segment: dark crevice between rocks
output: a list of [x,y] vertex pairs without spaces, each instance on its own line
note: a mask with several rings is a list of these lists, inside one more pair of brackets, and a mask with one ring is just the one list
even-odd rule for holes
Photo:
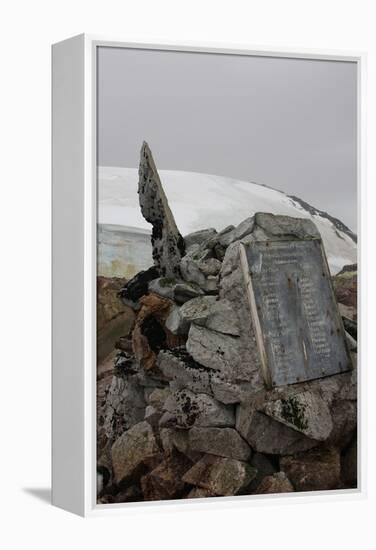
[[156,353],[163,349],[167,349],[167,342],[165,330],[156,318],[152,316],[148,316],[143,322],[141,326],[141,331],[143,335],[147,338],[150,348]]

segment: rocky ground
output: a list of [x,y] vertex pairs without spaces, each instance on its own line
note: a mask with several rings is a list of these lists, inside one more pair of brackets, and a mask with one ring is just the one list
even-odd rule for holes
[[110,342],[115,348],[98,367],[97,420],[98,503],[108,503],[323,490],[355,487],[357,482],[356,429],[357,425],[356,322],[356,266],[350,266],[333,279],[333,286],[346,331],[346,338],[353,365],[352,370],[324,378],[267,389],[263,378],[239,261],[239,243],[255,240],[303,239],[320,237],[312,221],[258,213],[235,227],[231,226],[218,233],[213,228],[199,231],[182,238],[166,205],[154,164],[149,162],[150,151],[143,147],[140,177],[140,202],[144,215],[153,225],[153,254],[155,266],[120,285],[119,281],[99,281],[98,300],[107,320],[99,328],[106,334],[106,323],[111,323]]

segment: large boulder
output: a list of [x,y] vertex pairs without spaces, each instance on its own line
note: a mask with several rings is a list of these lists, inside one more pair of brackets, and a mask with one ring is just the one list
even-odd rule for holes
[[185,483],[182,479],[184,474],[192,467],[192,462],[184,455],[176,453],[164,460],[153,470],[141,478],[141,486],[143,494],[145,500],[151,501],[160,500],[172,499],[181,497],[186,487]]
[[179,267],[180,261],[185,252],[185,245],[184,240],[179,232],[165,194],[148,144],[144,142],[141,149],[139,171],[139,184],[138,189],[141,211],[146,221],[152,224],[152,237],[153,255],[154,263],[161,276],[168,277],[175,277],[180,275],[180,271]]
[[202,452],[224,457],[236,459],[244,461],[249,461],[251,454],[251,450],[249,446],[241,437],[237,431],[231,428],[216,428],[208,427],[204,428],[194,427],[188,431],[188,442],[189,448],[193,451]]
[[115,481],[118,483],[126,482],[135,477],[139,476],[144,469],[153,465],[156,461],[160,453],[160,450],[149,422],[143,421],[135,425],[119,437],[112,446],[111,452],[113,469]]
[[187,389],[196,393],[201,393],[212,394],[211,385],[211,373],[209,369],[199,364],[186,352],[184,348],[171,350],[163,350],[158,354],[157,364],[160,370],[169,382],[172,390],[180,390]]
[[229,496],[238,494],[243,488],[247,486],[256,474],[256,469],[245,462],[228,458],[223,458],[211,455],[204,455],[201,460],[194,465],[183,477],[184,482],[203,488],[218,496]]
[[237,407],[237,428],[239,432],[253,448],[260,452],[285,455],[307,450],[317,446],[322,442],[342,449],[348,445],[355,433],[357,417],[356,410],[356,370],[303,383],[290,385],[269,390],[264,389],[256,393],[250,392]]
[[291,454],[299,451],[306,450],[318,445],[317,441],[310,439],[297,431],[271,418],[266,414],[255,409],[253,406],[242,403],[237,407],[237,414],[236,429],[249,444],[253,449],[261,453],[280,455]]
[[264,477],[254,493],[259,494],[268,494],[287,493],[294,492],[294,488],[290,481],[284,472],[280,472]]
[[288,397],[267,402],[264,408],[264,412],[272,418],[302,433],[308,437],[320,441],[325,441],[329,436],[333,428],[333,424],[331,414],[328,405],[319,394],[311,391],[305,391]]
[[231,304],[226,300],[219,300],[214,296],[202,296],[191,300],[185,303],[180,309],[179,313],[181,321],[188,328],[191,323],[225,334],[237,336],[240,331],[236,314]]
[[183,428],[190,428],[194,426],[205,427],[233,427],[235,423],[234,407],[224,405],[208,395],[203,393],[196,394],[188,390],[184,390],[175,392],[168,397],[164,406],[167,414],[173,417],[177,426]]
[[239,350],[238,337],[225,334],[192,324],[190,329],[186,346],[187,350],[196,361],[206,367],[222,372],[226,377],[230,381],[234,379],[241,378],[242,372],[237,370],[239,363]]
[[139,422],[143,419],[146,404],[145,404],[143,388],[138,383],[136,377],[128,377],[113,375],[101,407],[101,412],[99,422],[107,438],[112,441],[126,430]]
[[305,453],[300,453],[294,456],[290,456],[282,457],[280,461],[281,470],[285,472],[297,491],[307,491],[336,489],[341,488],[341,483],[340,476],[341,470],[340,455],[337,449],[333,448],[326,448],[314,449]]

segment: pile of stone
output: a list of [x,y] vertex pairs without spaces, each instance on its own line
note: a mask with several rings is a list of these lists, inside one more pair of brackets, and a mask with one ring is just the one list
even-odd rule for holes
[[[167,203],[149,148],[144,144],[141,154],[139,194],[142,213],[153,225],[154,267],[137,275],[120,290],[119,295],[123,303],[134,311],[134,324],[118,341],[114,369],[98,408],[98,503],[105,503],[320,490],[355,487],[357,482],[356,439],[357,413],[356,359],[356,331],[346,332],[346,345],[352,360],[352,368],[334,375],[293,384],[268,386],[263,375],[239,256],[242,244],[257,241],[296,240],[320,238],[311,221],[259,213],[238,225],[227,227],[222,231],[207,229],[181,237]],[[352,330],[357,321],[350,317]]]

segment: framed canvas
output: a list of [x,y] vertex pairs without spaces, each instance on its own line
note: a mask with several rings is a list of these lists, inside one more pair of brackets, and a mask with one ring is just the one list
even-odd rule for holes
[[81,35],[52,46],[53,307],[53,414],[52,477],[54,505],[84,516],[152,505],[220,506],[225,502],[256,504],[267,497],[279,500],[358,497],[364,494],[363,371],[360,361],[361,341],[358,325],[364,317],[361,256],[362,236],[362,88],[364,55],[319,52],[257,51],[247,48],[202,45],[130,44]]

